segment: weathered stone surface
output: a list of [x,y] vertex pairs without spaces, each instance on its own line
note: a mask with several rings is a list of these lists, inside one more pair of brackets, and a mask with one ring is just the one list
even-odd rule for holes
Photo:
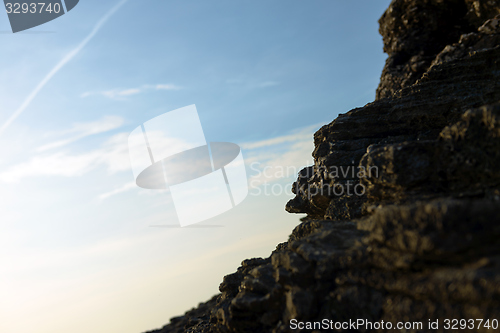
[[[309,214],[292,232],[287,242],[278,245],[270,257],[245,260],[235,273],[225,276],[220,286],[220,294],[154,332],[292,332],[290,320],[317,322],[326,318],[335,322],[363,319],[373,322],[421,322],[423,326],[406,332],[447,332],[444,319],[500,319],[500,60],[499,1],[447,0],[394,0],[380,21],[386,51],[389,56],[378,91],[378,100],[340,116],[315,134],[314,165],[301,171],[293,187],[296,197],[286,205],[287,212]],[[493,332],[475,323],[472,332]],[[439,321],[439,329],[428,329],[428,321]],[[343,331],[368,332],[366,326]],[[387,328],[379,332],[395,331]]]
[[[394,205],[378,209],[372,216],[353,222],[313,221],[305,222],[294,230],[285,249],[276,252],[259,266],[243,266],[237,271],[242,274],[239,289],[230,302],[225,291],[219,296],[215,305],[213,300],[199,308],[208,312],[204,317],[188,312],[185,317],[174,319],[170,325],[156,332],[188,332],[194,316],[196,332],[289,332],[289,319],[320,321],[325,317],[338,322],[361,318],[373,321],[390,321],[396,323],[403,320],[422,321],[450,318],[497,318],[500,313],[500,253],[498,242],[500,235],[500,200],[490,199],[438,199],[432,201],[400,206]],[[183,320],[187,328],[179,328],[179,320]],[[444,328],[436,332],[446,332]],[[208,311],[207,304],[213,307]]]
[[475,32],[485,21],[494,17],[500,13],[500,2],[496,0],[410,0],[406,1],[394,0],[379,21],[380,25],[380,31],[384,41],[384,50],[389,56],[382,74],[380,84],[377,90],[377,99],[390,97],[399,90],[414,84],[428,69],[434,59],[446,46],[457,42],[461,35]]
[[[397,144],[403,144],[396,149],[406,149],[421,150],[426,145],[423,141],[433,141],[426,144],[431,146],[437,140],[442,129],[458,121],[464,112],[469,109],[495,103],[500,100],[500,47],[495,47],[468,54],[465,58],[457,58],[434,65],[412,86],[403,89],[396,93],[393,99],[383,99],[341,115],[331,123],[322,127],[315,135],[315,150],[313,154],[315,165],[303,171],[294,187],[297,196],[287,204],[286,210],[293,213],[306,213],[315,218],[332,218],[332,213],[326,213],[331,201],[333,206],[343,196],[321,189],[326,186],[331,189],[340,186],[347,190],[346,181],[340,178],[331,177],[331,170],[341,169],[345,171],[349,167],[357,167],[365,153],[376,151],[379,155],[384,148],[386,157]],[[375,165],[374,174],[392,166],[387,160],[387,166]],[[335,157],[351,153],[351,160]],[[412,177],[409,173],[401,178],[411,182]],[[359,197],[351,196],[352,200],[359,201]],[[435,160],[436,156],[428,156],[428,159]],[[404,167],[399,163],[398,168]]]

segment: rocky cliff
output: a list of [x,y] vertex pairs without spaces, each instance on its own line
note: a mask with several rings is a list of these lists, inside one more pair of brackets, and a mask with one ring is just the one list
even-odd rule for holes
[[[363,318],[365,325],[336,327],[343,332],[370,331],[367,321],[380,331],[394,331],[398,323],[418,323],[403,332],[445,332],[454,327],[459,331],[494,332],[500,316],[500,0],[394,0],[379,21],[387,58],[375,102],[343,114],[315,134],[314,165],[301,171],[293,188],[297,196],[286,205],[287,212],[309,214],[294,230],[286,243],[279,244],[270,257],[244,260],[236,272],[225,277],[220,286],[220,294],[152,333],[183,332],[293,332],[290,320],[310,322],[332,319],[331,325]],[[325,326],[314,331],[326,330]]]

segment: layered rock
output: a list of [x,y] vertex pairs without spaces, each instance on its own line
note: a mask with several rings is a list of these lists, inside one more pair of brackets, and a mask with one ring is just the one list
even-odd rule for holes
[[[293,231],[286,243],[279,244],[270,257],[245,260],[235,273],[224,277],[219,294],[155,332],[292,332],[291,320],[318,322],[326,318],[334,324],[360,319],[374,323],[391,323],[393,330],[386,325],[378,331],[393,331],[398,322],[423,323],[406,332],[448,332],[446,320],[464,320],[469,331],[492,332],[491,324],[500,318],[500,53],[499,1],[462,0],[394,0],[380,21],[386,51],[389,55],[375,102],[341,115],[331,123],[322,127],[315,135],[314,165],[301,171],[293,188],[297,196],[286,205],[287,212],[309,214]],[[371,331],[364,325],[343,331],[360,332]],[[437,329],[429,329],[429,321],[438,323]],[[488,320],[489,328],[475,319]]]
[[485,21],[494,17],[500,13],[499,1],[477,0],[418,0],[398,1],[394,0],[379,21],[380,25],[380,32],[383,37],[384,45],[384,51],[389,55],[381,77],[381,81],[377,90],[377,99],[389,97],[402,88],[412,85],[428,70],[436,56],[446,46],[457,42],[461,35],[475,32]]
[[347,181],[358,183],[364,177],[337,177],[331,170],[345,170],[349,167],[358,167],[361,159],[367,152],[384,145],[427,140],[436,140],[441,130],[457,121],[466,110],[500,101],[500,28],[496,23],[498,19],[489,19],[479,26],[477,32],[459,36],[457,42],[446,46],[433,59],[429,68],[413,85],[401,89],[394,93],[392,98],[384,98],[341,115],[331,123],[322,127],[315,135],[314,166],[302,172],[305,176],[300,176],[293,188],[297,196],[287,204],[286,210],[293,213],[306,213],[313,218],[338,219],[332,212],[339,211],[339,201],[346,212],[340,218],[357,218],[366,213],[366,207],[361,207],[358,197],[350,196],[329,195],[327,191],[318,190],[326,186],[331,189],[339,186],[345,189]]

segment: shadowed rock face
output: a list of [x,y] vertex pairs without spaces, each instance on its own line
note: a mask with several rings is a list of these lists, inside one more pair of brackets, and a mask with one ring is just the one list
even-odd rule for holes
[[[422,322],[422,328],[411,329],[407,332],[447,332],[444,319],[500,319],[500,44],[499,1],[446,0],[394,0],[380,20],[380,31],[384,38],[384,51],[389,54],[375,102],[341,115],[331,123],[322,127],[315,135],[314,165],[301,171],[293,188],[297,196],[286,205],[287,212],[309,214],[294,230],[286,243],[279,244],[270,257],[245,260],[235,273],[225,276],[220,286],[220,294],[154,332],[291,332],[290,320],[320,321],[326,318],[335,322],[362,319],[374,322]],[[493,332],[475,322],[473,332]],[[439,329],[430,330],[427,324],[439,320]],[[366,326],[361,326],[349,332],[366,332]]]
[[[328,195],[328,191],[320,191],[326,186],[331,189],[337,187],[347,188],[348,181],[354,184],[364,181],[366,177],[345,178],[333,171],[341,169],[345,171],[349,167],[359,167],[363,157],[381,149],[391,149],[392,145],[414,142],[429,141],[428,145],[433,146],[443,128],[459,120],[465,111],[485,105],[495,104],[500,100],[500,26],[492,24],[498,19],[492,19],[484,22],[478,30],[485,31],[485,27],[496,26],[487,32],[477,32],[459,36],[457,42],[446,46],[433,59],[429,68],[415,83],[394,93],[392,98],[384,98],[341,115],[331,123],[322,127],[314,136],[315,148],[313,155],[316,165],[304,171],[292,188],[297,196],[286,205],[287,211],[294,213],[307,213],[311,218],[330,219],[343,219],[358,218],[366,214],[367,204],[363,205],[359,196]],[[403,168],[402,163],[410,164],[410,169],[398,178],[411,183],[415,172],[422,172],[421,168],[432,168],[431,164],[420,165],[408,158],[412,154],[398,155],[405,161],[384,161],[385,165],[361,164],[366,168],[373,167],[374,172],[388,172],[388,167]],[[439,158],[423,152],[425,144],[399,146],[398,149],[415,149],[429,158],[428,163]],[[380,178],[379,183],[389,181],[385,178]],[[346,211],[337,217],[339,209]],[[428,186],[438,186],[434,182]],[[384,198],[374,198],[374,202]]]
[[377,99],[389,97],[402,88],[413,85],[429,68],[435,58],[446,46],[457,42],[461,35],[475,32],[485,21],[500,13],[499,1],[475,0],[410,0],[406,1],[394,0],[380,19],[380,32],[383,37],[384,45],[384,51],[389,55],[381,77],[381,81],[377,90]]

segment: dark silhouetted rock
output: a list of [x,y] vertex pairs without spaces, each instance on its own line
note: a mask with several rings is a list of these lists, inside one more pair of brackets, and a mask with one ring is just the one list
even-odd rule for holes
[[380,25],[380,32],[383,37],[384,45],[384,51],[389,55],[381,77],[381,81],[377,90],[377,99],[389,97],[402,88],[413,85],[429,68],[436,55],[442,51],[446,46],[457,42],[461,35],[475,32],[485,21],[494,17],[500,13],[500,1],[496,0],[410,0],[404,1],[394,0],[379,21]]
[[[296,196],[286,206],[287,212],[308,214],[293,231],[286,243],[279,244],[270,257],[245,260],[235,273],[225,276],[220,286],[220,294],[154,332],[292,332],[290,320],[315,322],[327,319],[337,322],[361,319],[375,323],[422,322],[422,328],[410,329],[406,332],[447,332],[444,319],[474,320],[473,332],[491,332],[496,330],[480,327],[475,319],[500,320],[500,18],[500,1],[446,0],[394,0],[380,20],[380,31],[384,39],[384,50],[389,55],[374,102],[343,114],[315,133],[314,165],[303,169],[293,187]],[[428,329],[429,321],[439,321],[439,329]],[[354,332],[371,331],[364,326],[343,331]],[[379,332],[393,332],[386,327]]]

